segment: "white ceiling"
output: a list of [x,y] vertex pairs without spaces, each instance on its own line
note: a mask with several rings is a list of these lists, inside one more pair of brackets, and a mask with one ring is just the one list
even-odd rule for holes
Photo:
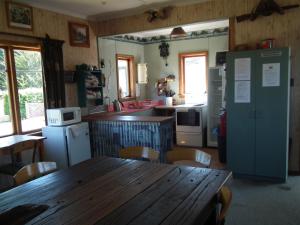
[[146,10],[161,7],[172,5],[182,5],[191,4],[199,2],[204,2],[209,0],[18,0],[16,1],[26,3],[32,6],[45,9],[56,12],[87,19],[87,18],[92,19],[102,20],[114,18],[142,13]]
[[[229,20],[222,20],[218,21],[214,21],[202,23],[198,23],[185,25],[180,26],[187,32],[199,31],[203,30],[221,28],[228,27],[229,25]],[[169,35],[171,32],[173,28],[174,27],[169,27],[171,28],[166,28],[154,30],[140,32],[127,34],[130,35],[143,38],[150,37],[158,36],[163,35]]]

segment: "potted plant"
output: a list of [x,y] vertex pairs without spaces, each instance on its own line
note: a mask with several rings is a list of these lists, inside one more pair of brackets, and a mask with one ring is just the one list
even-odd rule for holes
[[173,104],[173,97],[175,94],[175,93],[172,89],[168,88],[165,88],[163,91],[163,93],[166,98],[166,105],[168,106],[172,106]]

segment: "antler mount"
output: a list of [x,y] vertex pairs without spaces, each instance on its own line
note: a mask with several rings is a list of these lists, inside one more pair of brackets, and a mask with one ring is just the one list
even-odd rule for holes
[[280,6],[274,1],[276,0],[261,0],[256,8],[252,10],[253,11],[249,14],[246,14],[239,16],[236,17],[237,22],[241,22],[247,20],[249,20],[254,21],[257,17],[262,16],[269,16],[273,14],[274,13],[278,13],[282,15],[286,12],[284,11],[287,10],[294,8],[298,8],[299,6],[299,4],[289,5],[284,6]]

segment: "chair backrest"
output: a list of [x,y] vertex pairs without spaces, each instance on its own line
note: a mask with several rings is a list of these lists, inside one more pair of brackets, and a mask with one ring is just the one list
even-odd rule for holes
[[148,147],[138,146],[134,146],[132,147],[128,147],[120,150],[119,153],[120,158],[131,159],[147,159],[151,161],[157,161],[159,158],[159,152],[153,149]]
[[228,186],[223,186],[220,191],[219,194],[219,201],[221,204],[221,209],[219,214],[217,218],[218,222],[218,224],[220,224],[224,223],[225,217],[231,203],[232,197],[232,193]]
[[37,142],[33,140],[26,140],[28,141],[23,141],[15,144],[11,152],[12,162],[14,166],[15,162],[15,158],[17,153],[21,153],[21,152],[29,150],[33,150],[32,157],[32,163],[34,163],[35,159],[36,150],[37,146]]
[[27,150],[33,149],[37,146],[35,146],[36,142],[33,140],[29,140],[21,142],[15,144],[13,147],[13,152],[14,154]]
[[30,164],[23,167],[14,175],[15,184],[18,185],[25,183],[37,178],[48,174],[57,170],[57,166],[56,162],[39,162],[31,164]]
[[177,161],[192,161],[200,163],[200,165],[202,165],[205,167],[209,167],[211,162],[211,155],[208,154],[202,151],[196,149],[184,148],[176,148],[172,150],[167,152],[167,162],[169,163],[173,163]]

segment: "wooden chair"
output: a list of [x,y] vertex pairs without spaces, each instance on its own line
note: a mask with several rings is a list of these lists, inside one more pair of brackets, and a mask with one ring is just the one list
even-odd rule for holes
[[132,147],[128,147],[120,150],[119,152],[119,156],[120,158],[131,159],[145,159],[151,161],[158,161],[159,157],[159,152],[153,149],[148,147],[138,146],[134,146]]
[[167,152],[167,162],[179,165],[184,165],[196,167],[209,167],[210,165],[211,160],[211,156],[208,154],[202,151],[196,149],[186,148],[175,148],[172,150]]
[[220,191],[219,194],[219,203],[221,204],[221,208],[220,212],[217,217],[217,224],[220,225],[224,225],[225,223],[225,217],[228,210],[230,206],[232,198],[232,193],[228,186],[223,186]]
[[53,172],[57,170],[57,166],[56,162],[38,162],[36,163],[30,164],[23,167],[17,172],[14,176],[15,185],[20,185],[24,183],[28,182],[39,177],[46,175]]
[[11,159],[11,163],[5,165],[0,168],[0,172],[5,174],[14,175],[18,170],[24,166],[25,165],[21,162],[18,162],[19,154],[21,154],[21,152],[29,150],[33,150],[32,159],[32,163],[36,162],[35,161],[35,157],[37,149],[37,142],[33,140],[29,140],[21,142],[20,142],[12,146],[12,150],[10,151]]
[[[167,152],[167,162],[172,163],[178,165],[182,165],[196,167],[209,167],[211,159],[210,155],[206,153],[196,149],[186,149],[178,148]],[[232,197],[232,193],[230,189],[226,186],[223,186],[219,192],[218,202],[220,203],[221,207],[219,214],[217,216],[217,224],[220,225],[224,225],[225,221],[225,216],[227,212],[231,202]]]

